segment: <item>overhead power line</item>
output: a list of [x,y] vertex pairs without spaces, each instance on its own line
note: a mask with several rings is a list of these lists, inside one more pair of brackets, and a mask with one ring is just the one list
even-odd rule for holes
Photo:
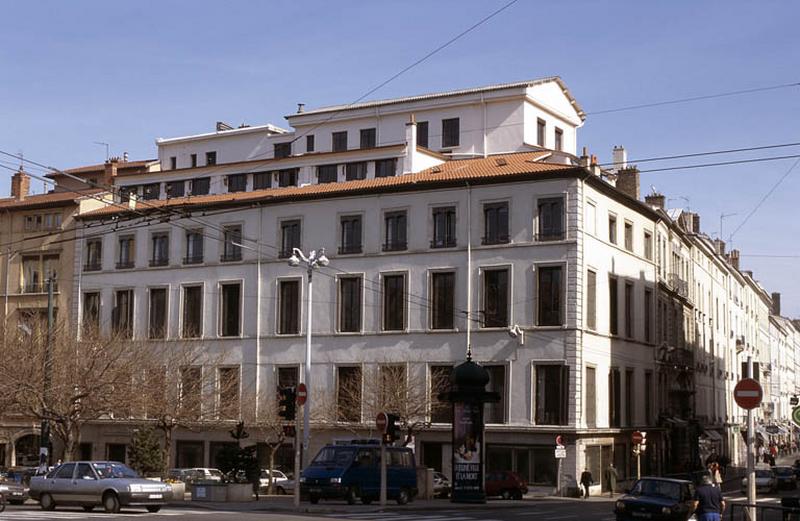
[[800,82],[780,84],[757,88],[747,89],[720,93],[675,99],[635,105],[626,106],[602,110],[586,112],[587,115],[596,115],[628,111],[654,107],[678,104],[740,95],[796,87],[800,86]]
[[729,236],[729,243],[733,237],[749,220],[759,209],[769,197],[778,187],[792,172],[800,163],[800,159],[797,159],[787,171],[774,183],[770,189],[759,201],[751,211],[747,214],[743,220]]
[[[383,81],[340,109],[330,114],[327,118],[313,126],[309,129],[299,134],[288,143],[293,143],[315,130],[355,104],[358,103],[385,86],[410,70],[426,61],[433,56],[448,47],[474,30],[509,8],[520,0],[511,0],[502,6],[445,42],[430,51],[423,56]],[[262,157],[266,154],[260,154],[252,157]]]
[[643,170],[639,173],[650,173],[670,171],[713,167],[764,162],[798,158],[800,158],[800,154],[793,154],[795,155],[778,156],[759,158],[736,160],[730,161],[677,166]]
[[[791,142],[793,143],[775,144],[741,148],[727,149],[681,154],[629,160],[625,160],[629,164],[636,164],[648,162],[655,162],[696,157],[737,153],[762,150],[800,146],[800,142]],[[606,163],[599,163],[598,166],[613,166],[617,164],[614,161]]]

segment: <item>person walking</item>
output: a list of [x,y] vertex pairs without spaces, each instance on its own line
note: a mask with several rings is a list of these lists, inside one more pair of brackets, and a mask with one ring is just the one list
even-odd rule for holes
[[692,512],[697,514],[697,521],[721,521],[721,517],[726,505],[720,489],[712,485],[711,477],[705,473],[702,477],[702,484],[696,488],[692,506]]
[[612,461],[606,471],[606,481],[609,487],[609,497],[613,497],[616,488],[618,477],[618,473]]
[[720,470],[720,465],[717,463],[712,463],[711,468],[710,466],[711,478],[714,486],[721,490],[722,482],[722,478]]
[[580,483],[583,489],[583,499],[588,498],[590,494],[590,487],[593,483],[593,477],[590,471],[586,467],[581,475],[580,479]]

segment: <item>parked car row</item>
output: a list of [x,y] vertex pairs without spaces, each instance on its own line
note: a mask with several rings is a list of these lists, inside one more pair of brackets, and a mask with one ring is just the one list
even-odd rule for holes
[[[775,466],[771,467],[760,467],[755,470],[755,476],[756,492],[776,493],[778,490],[787,489],[793,490],[797,489],[798,478],[793,467],[787,466]],[[741,482],[741,492],[747,494],[748,480],[746,476]]]

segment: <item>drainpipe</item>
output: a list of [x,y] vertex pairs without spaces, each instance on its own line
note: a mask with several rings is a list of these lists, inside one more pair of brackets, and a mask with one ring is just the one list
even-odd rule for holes
[[482,113],[483,120],[482,141],[482,147],[483,157],[486,158],[488,154],[487,153],[487,105],[484,98],[484,94],[481,92],[481,102],[483,110]]
[[[262,253],[260,247],[257,250],[257,306],[256,341],[256,369],[255,374],[256,380],[255,387],[256,391],[255,402],[255,421],[257,422],[259,418],[260,401],[261,359],[261,322],[262,318],[261,307],[262,276],[261,261]],[[259,205],[259,242],[263,236],[263,205]]]
[[471,246],[472,242],[471,209],[472,204],[471,192],[471,188],[468,182],[466,183],[467,193],[467,303],[466,338],[467,343],[466,358],[469,361],[472,357],[471,334],[472,306],[472,251]]

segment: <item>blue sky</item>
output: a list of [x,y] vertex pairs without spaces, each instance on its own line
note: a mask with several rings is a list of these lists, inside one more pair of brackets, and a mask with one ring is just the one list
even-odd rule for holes
[[[503,0],[409,1],[280,1],[267,2],[141,1],[5,2],[0,21],[0,148],[60,168],[102,162],[106,152],[93,141],[111,142],[112,155],[128,151],[132,158],[155,157],[154,138],[211,131],[215,121],[286,124],[283,115],[293,112],[298,101],[310,107],[349,102],[507,2]],[[374,94],[379,98],[556,75],[561,76],[587,112],[663,100],[796,82],[800,82],[799,4],[795,2],[692,2],[522,1]],[[590,115],[579,133],[580,144],[607,162],[613,144],[625,145],[631,159],[799,141],[800,87],[635,111]],[[725,220],[726,237],[791,165],[792,160],[642,175],[643,191],[654,185],[671,199],[670,206],[687,206],[701,213],[704,231],[717,233],[720,213],[737,213]],[[782,291],[784,314],[800,317],[800,281],[797,258],[766,258],[747,255],[800,255],[800,222],[793,211],[800,192],[800,165],[734,237],[734,246],[742,250],[742,262],[769,291]],[[800,153],[799,147],[723,157],[729,159]],[[0,176],[0,194],[8,193],[9,172]]]

